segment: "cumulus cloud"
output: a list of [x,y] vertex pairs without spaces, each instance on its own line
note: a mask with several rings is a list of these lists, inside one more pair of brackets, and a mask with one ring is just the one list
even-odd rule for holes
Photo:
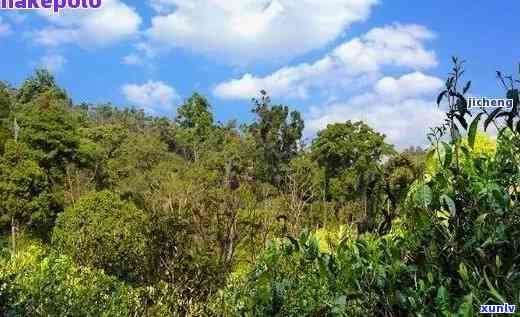
[[426,135],[429,131],[429,127],[435,126],[441,123],[444,117],[444,112],[436,107],[433,96],[442,88],[443,81],[438,78],[429,76],[419,72],[415,72],[398,78],[386,77],[376,82],[372,90],[367,93],[354,96],[343,102],[335,102],[327,104],[319,108],[315,107],[306,115],[307,135],[312,136],[318,131],[324,129],[328,124],[349,121],[364,121],[376,130],[385,134],[388,140],[399,148],[426,144]]
[[39,66],[52,72],[55,73],[61,72],[66,64],[68,62],[66,58],[59,54],[49,54],[44,56],[40,59],[40,61]]
[[322,47],[342,34],[351,24],[366,19],[378,0],[226,0],[151,0],[151,4],[158,14],[152,18],[152,24],[147,33],[152,41],[168,46],[186,48],[213,57],[217,56],[230,63],[238,65],[255,61],[270,62],[274,59],[285,60]]
[[443,81],[436,77],[429,76],[419,72],[413,72],[415,73],[406,74],[398,78],[390,77],[385,77],[379,80],[375,85],[374,90],[381,98],[393,100],[402,100],[419,96],[430,96],[438,92],[443,85]]
[[417,25],[395,25],[373,29],[364,35],[353,39],[342,44],[320,59],[313,63],[306,63],[282,68],[272,74],[262,77],[247,73],[238,79],[234,79],[218,84],[212,92],[218,97],[226,99],[249,99],[263,89],[275,97],[307,98],[310,88],[329,88],[336,86],[343,88],[354,83],[366,82],[378,78],[381,69],[385,66],[395,66],[416,69],[423,69],[438,65],[434,51],[424,48],[424,42],[434,37],[433,33],[425,27]]
[[49,25],[40,30],[33,32],[34,39],[38,43],[47,46],[57,46],[68,43],[74,43],[84,47],[101,46],[105,46],[127,38],[137,33],[142,20],[135,9],[118,0],[104,0],[102,10],[63,10],[57,15],[49,15],[45,12],[39,14],[49,21]]
[[146,42],[138,42],[134,47],[135,51],[123,57],[122,62],[124,65],[142,66],[152,67],[153,61],[157,54],[156,50]]
[[172,110],[174,103],[180,100],[180,97],[174,88],[161,81],[149,81],[141,85],[135,84],[127,84],[123,86],[121,90],[126,99],[135,106],[137,106],[143,109],[150,114],[163,114]]

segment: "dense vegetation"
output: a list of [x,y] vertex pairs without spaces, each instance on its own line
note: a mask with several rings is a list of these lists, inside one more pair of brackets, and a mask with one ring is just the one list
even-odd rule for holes
[[[195,93],[180,106],[174,120],[149,116],[135,109],[119,109],[110,105],[74,104],[47,71],[38,71],[18,88],[0,82],[0,316],[473,316],[481,304],[520,303],[520,130],[518,81],[497,73],[508,97],[514,99],[514,108],[480,112],[467,108],[466,96],[472,85],[462,81],[462,63],[454,58],[454,67],[436,103],[447,108],[445,125],[431,128],[429,149],[412,148],[401,152],[385,141],[385,137],[361,121],[331,124],[309,144],[302,143],[304,124],[300,114],[282,105],[273,105],[265,91],[252,104],[255,122],[237,127],[236,122],[219,123],[214,120],[211,107],[204,97]],[[482,128],[498,130],[496,138],[484,133]]]

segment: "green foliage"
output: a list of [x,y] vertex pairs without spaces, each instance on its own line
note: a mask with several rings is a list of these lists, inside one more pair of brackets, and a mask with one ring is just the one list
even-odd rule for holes
[[331,124],[324,130],[319,132],[312,145],[312,153],[314,157],[325,170],[328,181],[334,178],[346,178],[355,182],[352,178],[359,177],[361,172],[367,175],[364,178],[368,177],[369,171],[374,170],[375,165],[382,160],[384,156],[392,153],[392,147],[384,142],[385,136],[374,131],[368,126],[361,122],[353,123],[349,121],[345,123]]
[[57,86],[54,76],[46,70],[38,69],[33,76],[24,81],[21,87],[18,91],[17,98],[18,103],[22,104],[26,104],[32,101],[40,95],[48,92],[53,91],[59,99],[66,99],[67,97],[65,92]]
[[[406,197],[401,213],[387,234],[380,236],[365,234],[358,236],[349,233],[336,245],[324,247],[312,235],[302,234],[299,240],[291,238],[266,250],[262,258],[250,272],[238,279],[230,280],[227,287],[215,300],[215,308],[229,316],[393,316],[473,316],[482,304],[499,304],[518,301],[520,282],[515,254],[519,252],[519,178],[518,133],[511,123],[518,119],[518,113],[504,112],[505,123],[497,120],[498,113],[478,115],[470,124],[464,95],[471,86],[467,83],[460,92],[458,86],[463,73],[462,64],[454,58],[455,67],[438,102],[447,99],[448,109],[446,122],[440,127],[434,128],[429,136],[433,146],[426,158],[427,173],[423,175],[412,160],[404,156],[393,157],[384,164],[382,183],[388,196]],[[344,170],[355,163],[351,156],[360,152],[349,147],[357,141],[350,141],[337,127],[321,133],[313,145],[313,152],[333,177],[345,177]],[[485,119],[485,125],[493,124],[499,131],[496,144],[477,130],[481,117]],[[468,132],[468,142],[462,138],[464,130]],[[323,235],[319,229],[317,235],[321,241]],[[507,87],[507,93],[511,94],[512,88]]]
[[53,243],[57,249],[71,256],[78,264],[103,269],[108,273],[115,275],[127,281],[146,281],[148,271],[152,269],[148,265],[148,258],[149,220],[146,214],[132,204],[121,201],[117,195],[107,191],[89,194],[59,215],[53,235]]
[[27,144],[8,141],[6,145],[5,153],[0,159],[0,218],[3,227],[10,226],[15,232],[20,225],[43,233],[47,232],[52,224],[54,215],[52,207],[52,199],[47,175],[43,171],[34,160],[34,153],[30,151]]
[[213,122],[213,116],[210,110],[210,106],[207,100],[202,96],[196,93],[195,93],[178,109],[177,114],[176,121],[179,126],[184,129],[194,129],[196,133],[202,136],[207,134],[208,130],[212,128]]
[[0,271],[0,312],[6,316],[129,316],[138,306],[139,298],[137,293],[114,278],[106,275],[101,271],[93,269],[78,267],[67,257],[54,254],[45,257],[44,249],[34,246],[19,254],[13,258],[1,260]]
[[[514,108],[472,114],[468,111],[466,97],[472,82],[462,83],[463,63],[454,58],[454,66],[437,103],[447,109],[445,122],[428,135],[431,145],[427,153],[416,147],[397,153],[382,135],[360,121],[332,124],[319,133],[309,148],[300,143],[304,124],[299,113],[281,105],[273,106],[265,91],[255,103],[256,122],[239,130],[234,122],[215,124],[208,101],[196,93],[180,107],[176,120],[149,117],[140,109],[119,109],[109,104],[74,106],[49,73],[39,70],[18,89],[0,83],[0,217],[3,229],[0,238],[0,316],[446,316],[473,316],[480,305],[519,301],[520,275],[517,265],[520,248],[520,140],[517,80],[498,74],[507,96],[515,101]],[[482,132],[480,127],[497,129],[496,141]]]
[[0,154],[2,154],[4,149],[4,145],[6,141],[10,138],[11,132],[9,128],[10,121],[9,117],[12,107],[12,100],[9,87],[7,85],[0,81]]
[[[471,311],[471,307],[466,307],[471,297],[460,299],[450,297],[446,288],[440,285],[445,281],[433,271],[421,273],[416,265],[406,258],[406,241],[396,238],[397,232],[385,237],[378,237],[371,235],[355,237],[351,231],[345,231],[336,247],[321,251],[319,241],[312,235],[303,233],[298,240],[292,239],[270,247],[265,253],[254,269],[245,277],[230,280],[228,286],[215,300],[215,309],[227,316],[366,316],[407,315],[413,313],[420,316],[444,315],[449,316],[471,316],[464,311]],[[436,301],[438,305],[427,305],[432,301]]]
[[181,129],[175,132],[179,144],[185,157],[196,161],[200,157],[201,146],[210,138],[214,128],[214,122],[213,115],[210,110],[210,106],[207,100],[199,94],[195,93],[178,109],[175,121]]
[[100,270],[78,266],[68,257],[47,251],[40,246],[30,245],[26,250],[9,259],[0,259],[0,315],[5,316],[102,316],[106,317],[127,316],[181,316],[184,312],[178,295],[174,289],[163,283],[145,287],[132,287],[125,284]]
[[304,127],[304,123],[299,112],[295,111],[289,112],[289,107],[280,105],[271,106],[271,100],[265,91],[261,91],[260,99],[253,99],[255,106],[253,111],[257,116],[257,121],[249,126],[249,132],[253,137],[256,143],[258,170],[258,175],[261,180],[275,184],[279,184],[282,180],[284,168],[296,154],[298,149],[298,143],[301,138]]
[[75,161],[79,145],[78,124],[78,119],[75,113],[70,108],[68,101],[62,98],[56,90],[47,90],[41,94],[34,97],[29,104],[23,104],[16,113],[12,114],[16,119],[20,127],[20,131],[19,140],[29,145],[36,153],[39,164],[49,172],[51,177],[56,178],[62,177],[64,173],[64,169],[67,164]]

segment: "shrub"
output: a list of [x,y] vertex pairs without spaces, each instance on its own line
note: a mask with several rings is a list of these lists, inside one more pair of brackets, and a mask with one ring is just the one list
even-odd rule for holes
[[137,282],[146,280],[148,268],[148,233],[149,221],[147,215],[132,204],[123,202],[116,194],[106,191],[86,195],[76,205],[69,208],[59,215],[53,236],[53,242],[57,249],[71,256],[74,261],[81,265],[104,269],[107,273],[115,275],[127,281]]

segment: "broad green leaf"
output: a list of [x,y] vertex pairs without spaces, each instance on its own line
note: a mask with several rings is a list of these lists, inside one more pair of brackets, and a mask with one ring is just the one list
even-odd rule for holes
[[415,202],[420,206],[423,208],[427,208],[431,203],[433,198],[433,194],[431,189],[428,185],[424,184],[420,184],[415,194]]
[[474,149],[475,140],[479,122],[483,113],[479,113],[476,117],[472,122],[468,133],[468,142],[471,149]]

